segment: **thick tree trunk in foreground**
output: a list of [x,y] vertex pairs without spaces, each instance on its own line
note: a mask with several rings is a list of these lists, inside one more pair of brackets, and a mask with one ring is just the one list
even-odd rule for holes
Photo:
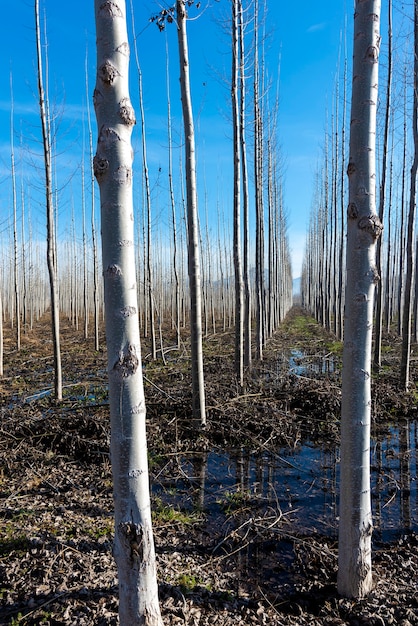
[[355,7],[353,69],[349,163],[348,167],[349,185],[349,198],[347,230],[346,285],[343,363],[341,434],[341,470],[338,583],[338,592],[344,596],[360,598],[368,594],[372,586],[371,545],[372,523],[370,485],[371,353],[373,314],[373,298],[377,276],[375,264],[375,252],[376,242],[381,233],[382,227],[376,212],[375,188],[376,184],[375,159],[375,148],[380,16],[380,0],[357,0]]
[[97,40],[97,73],[94,100],[98,129],[98,143],[94,163],[94,170],[100,189],[106,329],[111,427],[111,453],[115,510],[115,528],[114,555],[117,563],[119,582],[119,618],[121,626],[161,626],[150,504],[145,418],[145,406],[141,362],[135,264],[132,189],[132,159],[131,134],[135,119],[129,96],[128,81],[129,47],[127,38],[125,0],[95,0],[95,9]]
[[198,226],[196,172],[194,123],[193,118],[190,85],[188,50],[186,22],[187,18],[184,0],[177,0],[176,6],[178,41],[180,64],[180,75],[181,93],[185,139],[185,154],[187,210],[188,244],[188,264],[191,310],[190,314],[191,334],[191,356],[193,399],[193,416],[198,419],[203,427],[206,423],[206,415],[203,364],[201,294],[201,277]]

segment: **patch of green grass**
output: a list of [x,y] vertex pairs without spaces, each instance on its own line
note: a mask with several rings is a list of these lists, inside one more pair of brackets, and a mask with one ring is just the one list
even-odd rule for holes
[[18,555],[23,556],[28,550],[30,546],[30,542],[26,536],[26,535],[20,534],[0,541],[0,556],[9,554],[9,553],[13,552]]
[[158,523],[179,523],[185,525],[193,524],[199,521],[200,517],[196,511],[186,512],[168,505],[164,504],[160,498],[156,498],[153,503],[152,512],[154,521]]
[[163,464],[164,456],[156,452],[155,452],[148,450],[148,465],[150,470],[155,469],[155,467],[159,467]]
[[342,356],[343,348],[343,342],[336,340],[331,340],[326,342],[326,349],[327,351],[339,356]]
[[86,529],[86,534],[92,538],[97,540],[103,537],[112,537],[114,530],[114,526],[113,519],[108,519],[103,525],[99,526],[95,525]]
[[292,335],[302,336],[307,337],[312,336],[317,334],[318,328],[318,324],[314,318],[308,315],[296,315],[289,318],[283,325],[283,329],[287,332]]
[[194,575],[185,573],[179,576],[177,583],[181,588],[182,592],[185,593],[193,591],[198,585],[198,581]]
[[235,511],[240,509],[247,505],[250,500],[250,494],[245,491],[238,491],[234,492],[225,492],[222,498],[217,500],[217,504],[224,510],[227,515],[231,514]]

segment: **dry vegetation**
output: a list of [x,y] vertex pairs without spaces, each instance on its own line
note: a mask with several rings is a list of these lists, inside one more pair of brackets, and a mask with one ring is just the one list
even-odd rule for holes
[[[255,367],[243,391],[237,387],[233,373],[233,332],[222,333],[205,339],[205,362],[209,427],[205,433],[196,433],[190,418],[190,380],[187,348],[167,351],[167,364],[143,360],[148,411],[149,455],[153,488],[154,522],[164,624],[204,625],[255,624],[297,626],[418,624],[418,601],[416,575],[418,564],[418,536],[413,532],[402,532],[390,543],[374,542],[375,589],[367,600],[358,603],[337,597],[335,588],[337,560],[336,525],[327,532],[306,534],[293,524],[291,515],[255,493],[248,493],[239,486],[208,507],[204,501],[202,476],[209,451],[262,455],[297,447],[307,439],[332,447],[338,440],[340,346],[298,310],[293,310],[275,337],[268,343],[264,363]],[[45,392],[52,387],[52,349],[47,318],[24,336],[20,355],[13,351],[12,331],[7,329],[5,375],[0,384],[1,401],[0,478],[0,624],[108,625],[117,623],[117,578],[112,556],[112,502],[105,357],[63,320],[63,356],[65,399],[58,408]],[[416,419],[414,396],[401,395],[396,387],[398,361],[396,339],[385,346],[385,362],[381,376],[374,382],[374,434],[384,433],[393,417]],[[289,370],[289,353],[293,349],[293,365],[297,368],[300,349],[312,363],[318,355],[331,364],[328,375],[297,375]],[[189,457],[196,473],[185,475],[184,459]]]

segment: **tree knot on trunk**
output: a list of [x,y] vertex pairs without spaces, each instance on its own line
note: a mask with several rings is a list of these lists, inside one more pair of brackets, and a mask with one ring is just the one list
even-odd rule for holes
[[126,57],[129,57],[130,52],[130,48],[128,42],[125,41],[116,48],[116,51]]
[[107,149],[111,145],[121,141],[121,137],[117,131],[113,128],[102,125],[99,134],[98,141],[101,147]]
[[372,63],[377,63],[378,59],[378,49],[377,47],[372,45],[367,48],[366,55],[366,59]]
[[117,373],[123,378],[127,378],[133,375],[137,371],[139,364],[139,360],[137,355],[135,346],[129,344],[125,349],[120,351],[118,359],[114,365],[113,370]]
[[98,15],[102,17],[114,19],[112,18],[119,18],[123,17],[122,11],[118,5],[110,0],[107,0],[101,4],[99,8]]
[[107,60],[99,66],[98,71],[98,77],[104,84],[108,85],[112,85],[114,81],[120,74],[116,67],[108,60]]
[[103,95],[99,89],[95,88],[93,94],[93,104],[96,110],[100,106],[104,99]]
[[136,120],[134,110],[129,99],[130,98],[123,98],[120,103],[119,108],[119,114],[124,124],[129,125],[127,126],[132,126],[136,124]]
[[93,167],[94,175],[99,183],[105,176],[109,168],[109,164],[108,160],[96,154],[93,160]]
[[356,167],[353,161],[350,160],[350,161],[347,168],[347,173],[348,177],[352,176],[355,172],[356,171]]
[[121,522],[118,529],[122,544],[128,554],[130,559],[133,563],[137,562],[139,566],[144,561],[144,532],[141,526],[132,522]]
[[348,218],[351,219],[357,219],[359,211],[357,206],[356,203],[352,202],[350,203],[349,203],[347,212],[348,214]]
[[126,318],[136,315],[137,311],[136,307],[130,306],[124,306],[120,311],[121,316],[122,318]]
[[122,276],[122,271],[120,267],[119,266],[115,264],[112,264],[108,266],[106,270],[106,275],[110,277]]
[[374,240],[377,240],[380,236],[383,230],[383,226],[379,218],[376,214],[371,214],[363,217],[358,221],[358,228],[364,232],[366,232],[370,234]]

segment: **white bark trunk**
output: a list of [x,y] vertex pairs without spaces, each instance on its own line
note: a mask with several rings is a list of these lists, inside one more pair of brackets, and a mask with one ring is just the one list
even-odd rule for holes
[[176,7],[180,64],[180,78],[182,105],[185,135],[186,168],[187,221],[188,231],[188,264],[191,307],[190,317],[191,333],[192,384],[193,388],[193,411],[194,417],[199,419],[202,426],[206,426],[206,416],[203,366],[201,292],[201,276],[199,242],[197,204],[196,168],[194,127],[191,97],[186,22],[187,17],[184,0],[177,0]]
[[241,152],[239,96],[239,32],[238,28],[239,10],[238,0],[232,0],[232,60],[231,83],[232,110],[233,128],[233,153],[234,171],[233,194],[233,250],[235,285],[235,371],[238,382],[242,387],[244,381],[244,287],[242,269],[241,240]]
[[161,626],[151,517],[145,419],[145,406],[141,362],[135,266],[132,187],[132,159],[131,134],[135,119],[129,96],[128,79],[129,53],[126,25],[125,0],[95,0],[95,8],[97,39],[97,75],[94,99],[99,134],[94,168],[100,191],[102,235],[102,249],[105,291],[105,307],[111,423],[111,452],[115,509],[115,530],[114,553],[118,568],[119,584],[119,617],[121,626]]
[[349,182],[349,197],[347,233],[347,256],[342,395],[341,440],[341,467],[338,589],[343,596],[362,598],[371,590],[372,582],[371,549],[372,522],[370,486],[371,348],[373,316],[373,298],[377,276],[375,264],[375,247],[382,228],[376,212],[376,197],[375,146],[379,48],[380,0],[357,0],[355,8],[350,150],[348,170]]
[[48,110],[48,99],[45,95],[43,83],[43,65],[41,49],[41,41],[39,11],[39,1],[35,0],[35,19],[37,55],[38,89],[43,142],[45,177],[46,204],[47,220],[47,259],[50,287],[52,332],[53,338],[54,360],[54,393],[56,401],[62,401],[62,374],[60,340],[59,305],[59,292],[55,224],[53,194],[51,148],[51,137],[50,120]]

